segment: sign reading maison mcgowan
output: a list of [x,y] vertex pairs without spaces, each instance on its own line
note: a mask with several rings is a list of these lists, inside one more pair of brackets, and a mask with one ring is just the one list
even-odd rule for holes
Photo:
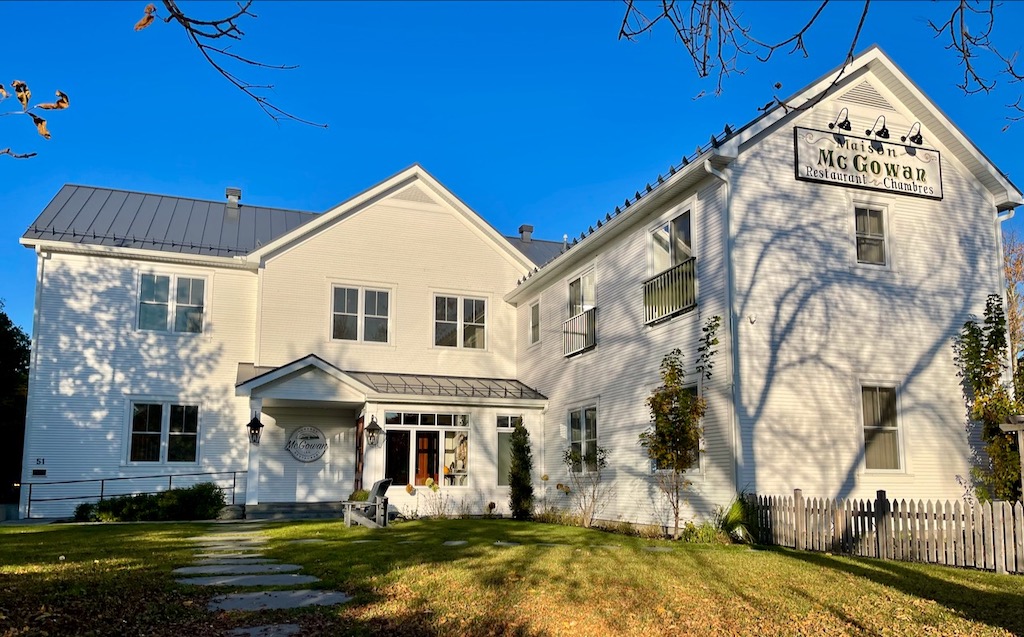
[[326,437],[322,431],[314,427],[307,426],[296,429],[290,436],[285,448],[298,460],[302,462],[313,462],[324,455],[328,446]]
[[821,131],[794,127],[796,179],[935,199],[943,199],[939,151],[904,144],[857,137],[830,131]]

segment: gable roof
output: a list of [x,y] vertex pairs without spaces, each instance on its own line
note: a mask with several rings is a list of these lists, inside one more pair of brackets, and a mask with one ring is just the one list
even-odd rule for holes
[[710,141],[669,169],[664,176],[659,174],[655,182],[636,192],[595,224],[571,241],[561,256],[541,269],[530,272],[505,297],[506,301],[516,303],[531,290],[585,259],[610,240],[630,227],[660,203],[710,176],[713,170],[727,166],[755,137],[784,119],[799,116],[807,107],[813,107],[824,96],[848,89],[851,81],[870,71],[920,119],[922,127],[953,154],[990,193],[998,210],[1008,210],[1024,204],[1024,195],[966,136],[877,45],[873,45],[849,62],[838,67],[736,130],[726,125],[722,136],[711,135]]
[[518,236],[505,236],[505,239],[537,265],[542,266],[546,264],[561,254],[564,250],[564,246],[562,242],[533,239],[530,241],[524,241]]
[[485,238],[502,254],[517,266],[529,271],[537,266],[524,251],[516,248],[490,224],[432,176],[419,163],[409,167],[346,200],[320,215],[312,222],[296,228],[247,255],[250,260],[260,261],[278,252],[294,246],[318,232],[329,227],[350,215],[358,213],[373,204],[401,191],[416,182],[435,196],[435,202],[448,207]]
[[182,254],[228,257],[243,255],[316,218],[316,214],[291,210],[240,204],[237,213],[229,212],[225,202],[219,202],[70,184],[62,187],[22,237],[22,244],[33,245],[37,241],[58,241],[109,247],[142,249]]

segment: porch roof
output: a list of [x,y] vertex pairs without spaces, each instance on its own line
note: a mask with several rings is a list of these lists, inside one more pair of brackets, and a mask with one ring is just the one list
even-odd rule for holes
[[279,367],[257,367],[250,363],[238,363],[236,388],[250,390],[298,371],[314,367],[340,380],[352,381],[378,395],[415,396],[425,396],[451,398],[483,398],[541,400],[547,400],[540,392],[515,379],[489,378],[343,370],[312,354]]

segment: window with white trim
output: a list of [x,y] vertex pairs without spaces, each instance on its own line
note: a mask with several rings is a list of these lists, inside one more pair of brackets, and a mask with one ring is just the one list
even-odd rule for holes
[[593,269],[571,280],[569,284],[568,314],[570,319],[579,315],[586,311],[595,307],[595,278]]
[[540,311],[539,302],[535,302],[529,306],[530,316],[530,322],[529,326],[530,332],[529,340],[530,344],[537,344],[540,340]]
[[473,349],[486,349],[486,300],[477,298],[437,295],[435,299],[435,327],[434,346]]
[[572,471],[577,472],[593,472],[597,470],[598,449],[597,440],[597,405],[591,405],[569,410],[569,439],[571,452],[579,461],[573,464]]
[[654,274],[663,272],[690,259],[693,255],[691,231],[691,212],[687,211],[660,225],[652,231],[651,240],[651,259],[652,269]]
[[856,250],[858,263],[885,266],[887,262],[887,251],[886,247],[884,209],[877,206],[855,206],[855,215]]
[[390,412],[385,412],[385,478],[391,478],[396,485],[426,485],[428,479],[443,486],[467,486],[470,472],[469,441],[469,418],[466,414],[438,413]]
[[176,404],[168,402],[157,402],[139,401],[131,403],[131,416],[129,445],[127,457],[129,462],[150,463],[196,463],[198,459],[199,425],[199,405]]
[[511,435],[517,424],[522,424],[522,416],[516,416],[498,415],[497,420],[497,486],[509,486],[510,482],[509,477],[511,466]]
[[390,292],[386,290],[337,285],[332,287],[332,339],[338,340],[389,343],[389,316]]
[[897,471],[901,469],[900,437],[898,423],[896,386],[870,386],[864,385],[861,389],[865,450],[865,469],[870,470],[882,470]]
[[143,330],[188,333],[202,333],[204,324],[205,278],[174,275],[142,274],[140,278],[140,290],[138,312],[138,329]]

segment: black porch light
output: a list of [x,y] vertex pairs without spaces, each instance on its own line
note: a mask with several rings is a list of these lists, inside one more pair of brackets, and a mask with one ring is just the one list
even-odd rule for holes
[[[844,107],[837,116],[834,122],[828,125],[829,130],[837,127],[842,130],[851,132],[852,126],[848,116],[848,109]],[[843,117],[842,121],[839,120]]]
[[250,421],[247,426],[250,442],[257,445],[259,444],[262,430],[264,426],[260,421],[257,414],[255,412],[253,417]]
[[[901,136],[901,141],[907,142],[908,138],[910,142],[917,145],[923,145],[923,138],[921,134],[921,126],[920,122],[915,122],[911,127],[906,136]],[[916,128],[917,134],[912,134]]]
[[[873,126],[874,132],[870,129],[865,130],[867,135],[871,135],[873,134],[879,138],[884,139],[889,139],[889,132],[886,127],[885,116],[881,115],[877,117]],[[878,127],[879,122],[881,122],[881,128]]]
[[376,419],[375,415],[371,415],[371,420],[365,431],[367,442],[370,447],[375,447],[379,443],[380,437],[384,430],[379,425]]

